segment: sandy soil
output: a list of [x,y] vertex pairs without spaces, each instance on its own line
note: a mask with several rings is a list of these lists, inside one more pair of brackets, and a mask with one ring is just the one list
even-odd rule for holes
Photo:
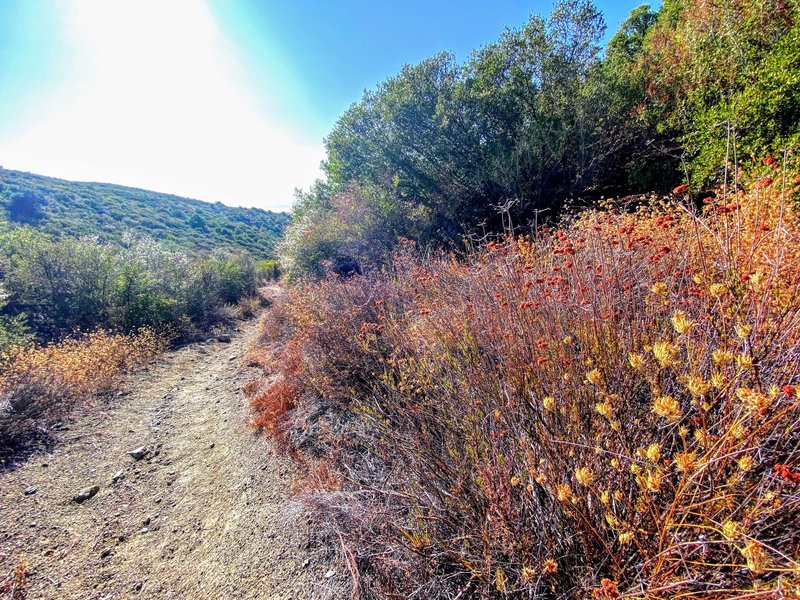
[[[28,598],[265,598],[288,599],[340,597],[343,574],[322,547],[315,546],[307,512],[290,494],[295,472],[290,462],[245,425],[246,403],[240,389],[256,372],[245,365],[244,354],[258,327],[251,321],[227,343],[195,344],[167,354],[147,370],[132,376],[124,392],[107,401],[99,402],[70,421],[51,452],[37,454],[0,473],[0,579],[22,560],[28,563]],[[95,496],[79,504],[72,499],[78,491],[95,485],[101,488]],[[142,445],[148,449],[147,457],[136,461],[126,453]]]

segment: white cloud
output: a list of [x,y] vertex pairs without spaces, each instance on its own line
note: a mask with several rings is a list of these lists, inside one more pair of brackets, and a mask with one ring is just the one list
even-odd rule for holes
[[64,32],[74,57],[67,84],[44,100],[35,123],[23,127],[9,140],[0,141],[0,164],[65,178],[108,181],[228,203],[279,209],[289,208],[294,187],[306,187],[319,175],[318,166],[323,156],[322,143],[303,143],[264,113],[238,64],[234,47],[223,35],[203,0],[73,0],[61,4]]

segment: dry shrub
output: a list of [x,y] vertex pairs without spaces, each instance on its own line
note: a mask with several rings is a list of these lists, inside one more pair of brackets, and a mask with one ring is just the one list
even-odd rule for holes
[[235,308],[235,314],[237,319],[242,320],[247,320],[252,319],[260,312],[262,305],[262,299],[258,296],[252,296],[250,297],[246,297],[239,301]]
[[15,348],[4,359],[0,376],[0,449],[9,449],[18,443],[34,428],[45,427],[62,417],[77,402],[94,394],[113,391],[119,385],[119,374],[142,366],[163,349],[165,341],[148,328],[132,334],[114,334],[101,330],[46,346],[28,346]]
[[266,424],[292,404],[290,440],[313,438],[313,455],[338,469],[336,490],[321,486],[311,498],[360,571],[364,597],[719,598],[782,598],[797,594],[800,583],[800,273],[800,218],[790,194],[798,188],[761,179],[751,192],[723,193],[698,209],[672,198],[629,211],[613,206],[585,212],[555,230],[493,242],[461,259],[445,254],[419,259],[410,243],[398,253],[392,270],[367,277],[330,279],[295,290],[283,309],[293,327],[292,361],[266,405]]

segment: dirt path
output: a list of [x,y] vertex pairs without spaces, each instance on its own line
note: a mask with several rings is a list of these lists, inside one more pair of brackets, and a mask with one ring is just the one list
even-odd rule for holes
[[[0,475],[0,575],[21,561],[29,563],[28,598],[262,598],[291,599],[331,597],[340,574],[333,575],[321,548],[313,547],[306,512],[289,494],[294,474],[292,465],[244,425],[245,402],[239,388],[256,373],[244,366],[243,353],[256,331],[256,323],[248,323],[227,343],[196,344],[170,353],[144,373],[132,376],[127,393],[74,419],[50,453],[37,455]],[[72,501],[76,491],[96,485],[101,488],[95,496],[81,504]],[[146,458],[136,461],[126,453],[142,445],[149,449]]]

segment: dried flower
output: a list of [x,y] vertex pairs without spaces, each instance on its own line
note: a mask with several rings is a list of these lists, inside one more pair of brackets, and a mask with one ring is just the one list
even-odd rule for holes
[[768,562],[768,555],[762,546],[757,541],[752,541],[745,546],[746,547],[740,549],[740,551],[747,561],[747,568],[755,574],[760,574],[766,569]]
[[727,291],[727,286],[723,284],[719,283],[714,283],[709,286],[709,293],[712,297],[719,298],[724,295]]
[[575,477],[579,484],[583,485],[588,487],[591,486],[595,478],[594,473],[587,467],[578,467],[575,472]]
[[656,462],[660,459],[661,455],[661,445],[657,443],[651,443],[648,447],[645,452],[645,456],[652,462]]
[[595,410],[601,415],[610,421],[613,419],[613,408],[610,402],[607,400],[603,402],[595,404]]
[[712,386],[699,375],[693,375],[688,379],[687,388],[694,397],[699,397],[703,396],[709,392]]
[[727,350],[721,349],[717,349],[712,352],[712,359],[715,364],[719,365],[723,365],[729,363],[733,360],[733,354]]
[[673,398],[667,395],[663,395],[656,398],[653,403],[652,408],[653,412],[662,417],[672,420],[677,420],[680,416],[680,404]]
[[543,574],[547,575],[556,573],[558,570],[558,566],[556,562],[551,557],[545,560],[543,567]]
[[593,369],[586,374],[586,380],[590,383],[594,385],[599,385],[602,381],[602,375],[598,369]]
[[696,325],[696,322],[692,321],[685,312],[681,310],[676,310],[671,317],[671,321],[676,332],[680,334],[685,334]]
[[634,369],[639,369],[644,363],[644,359],[641,354],[635,353],[629,353],[629,362],[630,366]]
[[730,520],[726,520],[722,526],[722,532],[724,537],[728,540],[735,540],[739,535],[739,525],[735,522]]
[[696,468],[697,460],[697,452],[686,452],[684,453],[677,453],[675,456],[675,462],[677,470],[683,472],[691,472]]
[[677,365],[677,361],[679,354],[679,348],[669,341],[663,340],[653,344],[652,353],[661,366],[666,367]]

